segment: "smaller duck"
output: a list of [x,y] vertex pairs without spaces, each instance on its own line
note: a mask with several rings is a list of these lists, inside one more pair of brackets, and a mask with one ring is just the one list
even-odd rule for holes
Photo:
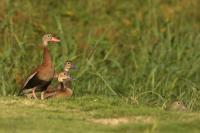
[[65,72],[62,72],[57,75],[58,76],[57,80],[58,79],[59,84],[57,85],[55,90],[49,90],[45,93],[44,98],[44,99],[53,98],[59,98],[68,97],[72,96],[73,92],[71,88],[67,85],[69,84],[65,84],[69,82],[69,81],[71,82],[73,80],[70,75]]
[[171,111],[178,111],[183,112],[187,111],[187,108],[182,101],[175,101],[173,102],[166,107],[166,110]]
[[[66,62],[65,60],[64,69],[63,71],[66,73],[67,73],[72,69],[76,69],[76,66],[71,62],[73,61],[68,60]],[[58,73],[55,73],[54,78],[58,79],[56,78],[58,78]]]

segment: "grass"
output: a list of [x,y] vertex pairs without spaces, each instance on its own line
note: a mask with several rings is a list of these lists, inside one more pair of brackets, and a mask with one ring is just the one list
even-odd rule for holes
[[[17,103],[23,103],[23,100],[17,100],[13,103],[13,109],[17,111],[13,112],[16,115],[16,119],[7,119],[11,106],[2,103],[2,108],[6,108],[0,112],[5,113],[5,123],[1,123],[6,130],[6,121],[13,124],[13,131],[16,123],[20,121],[23,128],[31,128],[39,117],[44,118],[44,121],[41,120],[41,124],[49,121],[49,119],[55,119],[57,117],[55,122],[51,120],[51,125],[55,124],[54,130],[59,130],[56,125],[59,123],[67,130],[72,130],[64,126],[63,121],[69,121],[70,126],[81,126],[75,129],[82,131],[82,128],[88,129],[88,127],[91,127],[91,132],[102,129],[108,132],[132,129],[145,131],[144,132],[169,131],[168,126],[170,130],[189,130],[189,127],[194,127],[194,133],[199,120],[193,120],[188,125],[187,119],[190,116],[190,113],[180,115],[180,119],[174,120],[174,116],[178,115],[155,110],[158,114],[155,118],[162,119],[152,124],[139,124],[138,122],[134,127],[129,124],[113,128],[110,127],[98,126],[91,126],[91,123],[86,120],[86,116],[92,117],[115,117],[116,116],[130,115],[152,115],[150,109],[152,106],[161,107],[168,102],[176,99],[183,101],[191,111],[198,112],[200,108],[200,12],[199,12],[199,0],[116,0],[111,2],[106,0],[62,0],[62,1],[42,0],[27,1],[27,0],[14,1],[14,0],[1,0],[0,4],[0,94],[5,101],[12,101],[17,98],[5,98],[5,96],[15,97],[28,75],[41,61],[42,56],[41,38],[45,33],[53,33],[62,40],[60,44],[48,46],[50,50],[56,71],[62,71],[64,60],[73,60],[78,67],[80,69],[72,74],[74,78],[78,79],[73,82],[74,99],[62,104],[83,110],[85,116],[82,116],[80,120],[78,116],[73,119],[67,115],[66,117],[62,111],[58,115],[62,105],[58,105],[57,113],[55,110],[39,108],[35,101],[32,101],[35,106],[31,111],[31,107],[27,107],[24,104],[21,105]],[[81,97],[86,95],[103,95],[108,101],[105,100],[103,103],[85,105],[86,101],[81,101]],[[29,113],[34,116],[27,127],[24,124]],[[52,108],[56,101],[40,103]],[[107,105],[120,103],[121,100],[126,99],[128,106],[122,102],[121,106]],[[24,110],[26,115],[20,115],[23,109],[19,108],[23,105],[27,108]],[[110,103],[109,98],[115,97],[116,102]],[[42,110],[52,115],[38,114]],[[132,105],[138,107],[143,106],[138,109],[132,109]],[[91,110],[97,115],[91,116]],[[48,125],[43,127],[45,130]],[[36,130],[42,130],[42,127]],[[182,115],[185,116],[183,121]],[[120,108],[122,106],[127,108]]]
[[[113,97],[114,98],[110,98],[103,96],[86,96],[77,98],[43,101],[35,100],[21,99],[17,97],[0,97],[0,132],[14,132],[18,133],[29,132],[70,132],[74,133],[79,132],[81,133],[86,131],[90,133],[95,133],[106,132],[111,133],[113,132],[118,133],[124,132],[129,133],[136,132],[150,132],[154,133],[158,132],[175,133],[183,132],[187,133],[192,132],[199,132],[200,129],[198,125],[200,121],[200,116],[198,112],[195,113],[191,112],[184,113],[178,112],[169,112],[157,107],[137,106],[129,104],[124,100]],[[121,119],[126,119],[128,122],[122,122],[118,124],[113,124],[117,120]],[[115,121],[112,119],[110,123],[101,122],[104,120],[108,120],[115,117]]]
[[11,0],[3,0],[1,4],[0,25],[0,42],[1,44],[0,53],[1,70],[0,95],[15,95],[21,87],[23,82],[32,69],[41,62],[42,50],[40,45],[41,41],[41,36],[47,33],[52,33],[61,38],[62,42],[57,45],[50,45],[49,48],[51,52],[55,66],[56,71],[61,71],[65,60],[70,59],[74,61],[79,68],[78,72],[72,73],[77,80],[74,84],[75,95],[79,96],[87,94],[133,97],[137,102],[144,103],[162,104],[167,101],[175,99],[183,100],[192,109],[197,110],[199,107],[199,66],[200,55],[198,51],[200,50],[199,44],[200,40],[199,33],[199,23],[198,0],[193,0],[189,2],[185,0],[166,1],[156,0],[147,0],[142,2],[138,0],[108,2],[100,0],[90,1],[67,1],[57,2],[52,0],[46,1],[27,1],[23,0],[19,2]]
[[191,109],[195,110],[199,108],[199,65],[200,55],[198,51],[200,50],[199,43],[199,23],[198,0],[193,0],[189,2],[185,0],[166,1],[156,0],[147,0],[142,2],[138,0],[108,2],[100,0],[90,1],[73,1],[73,0],[58,2],[52,0],[46,1],[20,1],[3,0],[0,5],[1,6],[0,23],[0,41],[1,45],[0,52],[1,71],[0,92],[1,95],[13,95],[18,92],[27,76],[34,67],[41,62],[42,50],[40,46],[42,35],[50,32],[61,38],[62,42],[57,45],[50,45],[49,48],[53,57],[56,71],[61,71],[65,60],[70,59],[74,61],[79,67],[79,71],[73,74],[77,79],[74,85],[75,95],[79,96],[87,94],[133,97],[140,102],[162,104],[173,99],[177,99],[185,101]]

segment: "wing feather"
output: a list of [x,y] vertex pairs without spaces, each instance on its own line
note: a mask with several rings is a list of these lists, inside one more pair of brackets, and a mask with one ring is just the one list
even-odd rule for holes
[[36,71],[30,75],[27,79],[23,86],[23,89],[31,79],[36,75],[38,71]]

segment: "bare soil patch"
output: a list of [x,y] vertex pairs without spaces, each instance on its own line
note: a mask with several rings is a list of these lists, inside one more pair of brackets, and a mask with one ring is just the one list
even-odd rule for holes
[[106,118],[96,119],[92,119],[90,120],[94,123],[105,125],[110,125],[115,126],[120,124],[135,123],[148,123],[146,124],[151,123],[152,123],[156,120],[152,117],[150,116],[133,116],[135,117],[126,118],[128,117],[113,118]]

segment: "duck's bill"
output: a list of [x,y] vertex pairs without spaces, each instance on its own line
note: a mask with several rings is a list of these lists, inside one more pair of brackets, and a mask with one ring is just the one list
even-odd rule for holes
[[69,80],[71,81],[75,80],[71,77],[69,77]]
[[70,77],[69,77],[66,79],[72,81],[75,80],[74,78]]
[[70,78],[71,82],[72,81],[76,80],[76,78]]
[[60,40],[58,38],[54,37],[52,37],[51,40],[51,42],[60,42]]
[[72,68],[74,70],[78,70],[78,67],[75,65],[73,65]]

